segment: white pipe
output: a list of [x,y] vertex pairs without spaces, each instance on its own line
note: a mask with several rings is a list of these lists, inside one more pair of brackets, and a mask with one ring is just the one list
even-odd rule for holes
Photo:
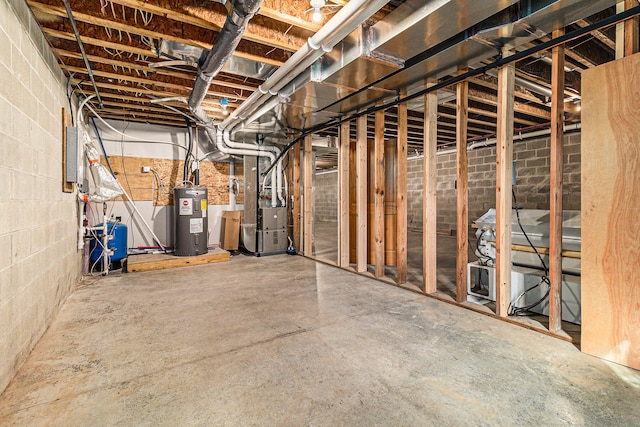
[[[268,156],[273,163],[280,154],[280,149],[275,146],[257,147],[251,144],[235,142],[230,139],[230,133],[227,129],[221,132],[223,140],[227,147],[234,149],[250,150],[254,152],[263,152],[267,150],[271,152]],[[282,206],[286,206],[286,200],[284,200],[282,190],[282,165],[280,160],[272,171],[272,188],[273,194],[274,202],[277,193],[277,200],[279,200]],[[258,155],[254,153],[253,155]]]

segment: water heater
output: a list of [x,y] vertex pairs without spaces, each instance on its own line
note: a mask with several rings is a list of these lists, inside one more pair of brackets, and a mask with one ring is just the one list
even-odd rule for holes
[[174,254],[178,256],[194,256],[208,253],[208,230],[207,207],[207,189],[196,187],[176,187],[174,190],[174,209],[175,223]]

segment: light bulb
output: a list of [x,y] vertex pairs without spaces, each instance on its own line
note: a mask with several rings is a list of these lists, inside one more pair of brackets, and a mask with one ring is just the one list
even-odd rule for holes
[[318,23],[322,22],[323,18],[323,16],[321,12],[319,7],[315,7],[312,16],[312,21],[316,23]]

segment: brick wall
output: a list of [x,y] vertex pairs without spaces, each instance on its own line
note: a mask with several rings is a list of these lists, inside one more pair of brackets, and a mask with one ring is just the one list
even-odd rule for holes
[[[515,190],[519,205],[531,209],[549,209],[549,170],[550,140],[549,137],[514,143],[514,156],[516,171],[516,183]],[[469,175],[469,220],[473,221],[495,205],[495,147],[487,147],[468,151]],[[437,195],[437,227],[440,232],[455,233],[456,225],[456,195],[455,190],[456,168],[456,153],[450,153],[437,156]],[[563,197],[565,209],[580,210],[580,133],[565,136],[564,157],[565,168]],[[411,158],[408,162],[407,170],[408,192],[408,224],[410,229],[422,229],[422,192],[423,158]],[[336,221],[337,209],[337,173],[329,173],[317,176],[315,192],[316,219],[320,220]],[[317,214],[322,211],[322,219]]]
[[77,203],[75,194],[62,193],[61,122],[61,108],[67,106],[64,77],[38,26],[23,0],[0,0],[0,265],[0,393],[4,389],[50,323],[60,306],[75,287],[81,275],[81,258],[77,248]]

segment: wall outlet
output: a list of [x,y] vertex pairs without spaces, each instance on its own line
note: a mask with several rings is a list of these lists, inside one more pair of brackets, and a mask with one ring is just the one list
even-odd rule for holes
[[151,167],[149,166],[142,166],[142,173],[149,173],[151,171]]

